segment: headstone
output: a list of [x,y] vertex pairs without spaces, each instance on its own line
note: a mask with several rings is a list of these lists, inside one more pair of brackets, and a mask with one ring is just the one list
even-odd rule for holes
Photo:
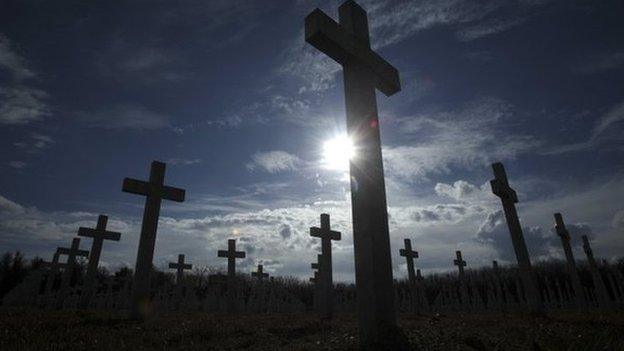
[[467,264],[465,263],[467,262],[462,259],[462,255],[460,250],[456,250],[456,258],[453,262],[458,268],[459,275],[460,281],[463,281],[464,277],[464,268]]
[[357,153],[351,160],[350,169],[353,233],[360,342],[363,348],[389,344],[396,348],[401,341],[397,340],[398,330],[396,320],[386,196],[376,99],[376,88],[389,97],[400,90],[399,72],[370,48],[367,14],[356,2],[348,0],[339,7],[339,24],[317,8],[305,18],[305,40],[343,66],[347,124],[347,131]]
[[246,258],[245,252],[241,251],[236,251],[236,239],[228,239],[228,250],[218,250],[218,257],[228,258],[227,294],[228,298],[228,306],[227,304],[228,311],[233,312],[236,310],[236,261],[234,261],[238,258]]
[[119,241],[121,233],[108,231],[106,229],[108,217],[103,215],[99,215],[96,229],[90,228],[80,227],[78,231],[78,236],[85,237],[89,237],[93,238],[92,245],[90,252],[87,270],[84,283],[83,295],[80,304],[82,308],[86,308],[89,304],[89,300],[94,292],[96,279],[97,270],[99,263],[100,256],[104,240]]
[[585,235],[582,236],[583,244],[583,249],[586,255],[592,278],[596,292],[596,295],[598,303],[601,308],[605,308],[610,306],[610,298],[596,262],[588,237]]
[[269,274],[263,271],[263,266],[262,264],[258,264],[257,269],[257,271],[251,273],[253,277],[255,277],[260,281],[261,281],[265,278],[269,278]]
[[164,185],[164,181],[166,164],[158,161],[152,161],[149,180],[148,182],[129,178],[125,178],[123,182],[123,191],[134,194],[146,196],[141,232],[138,249],[137,258],[135,269],[132,298],[132,314],[134,318],[143,319],[147,317],[151,312],[150,301],[150,276],[153,262],[153,258],[159,217],[162,199],[179,202],[183,202],[185,197],[185,190]]
[[57,309],[62,308],[64,300],[67,298],[68,292],[70,285],[72,276],[74,272],[76,263],[76,257],[88,257],[89,251],[79,249],[80,243],[80,238],[72,238],[72,244],[70,248],[58,248],[58,253],[61,255],[68,255],[66,266],[66,268],[61,281],[61,285],[57,299]]
[[168,266],[171,269],[176,269],[176,288],[174,306],[176,310],[179,309],[180,302],[183,297],[184,281],[183,277],[184,275],[184,270],[188,270],[192,269],[192,265],[185,262],[185,254],[179,254],[177,263],[170,262]]
[[321,214],[320,218],[321,222],[321,227],[310,227],[310,236],[321,238],[321,259],[320,263],[321,289],[323,295],[322,299],[323,303],[321,315],[325,319],[331,319],[333,315],[333,285],[332,264],[331,241],[334,240],[338,241],[341,237],[341,233],[330,229],[330,218],[329,214]]
[[408,279],[410,283],[416,283],[416,276],[414,266],[414,258],[418,258],[418,252],[412,249],[411,240],[406,238],[404,241],[404,249],[400,249],[400,256],[405,257],[406,259],[408,274]]
[[51,262],[45,262],[43,267],[49,268],[48,275],[44,289],[44,294],[48,294],[52,289],[57,275],[61,269],[66,269],[68,264],[59,262],[60,254],[59,248],[55,253]]
[[495,178],[490,182],[493,193],[501,199],[503,208],[520,272],[520,276],[527,293],[527,301],[530,306],[533,313],[540,314],[545,313],[544,308],[537,285],[537,279],[533,270],[515,205],[518,201],[517,195],[514,189],[510,187],[504,167],[501,163],[494,163],[492,166]]
[[583,296],[583,288],[581,284],[576,265],[570,242],[570,235],[566,228],[561,213],[554,213],[555,221],[555,229],[557,234],[561,240],[566,259],[566,267],[571,281],[576,303],[580,307],[584,305]]

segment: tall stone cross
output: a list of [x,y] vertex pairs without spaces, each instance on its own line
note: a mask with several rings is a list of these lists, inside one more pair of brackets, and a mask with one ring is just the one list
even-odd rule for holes
[[339,241],[341,238],[341,233],[330,229],[330,218],[329,214],[320,214],[321,227],[310,227],[310,236],[321,238],[321,254],[319,262],[320,264],[320,287],[323,295],[321,299],[322,303],[321,310],[322,317],[326,319],[331,319],[333,315],[333,283],[332,264],[331,241],[334,240]]
[[461,251],[457,250],[456,253],[456,259],[454,259],[454,265],[458,266],[459,276],[459,277],[462,281],[464,277],[464,268],[467,264],[466,265],[466,261],[463,260],[462,257]]
[[67,269],[67,263],[59,263],[60,253],[58,248],[53,256],[52,262],[44,262],[42,267],[49,268],[48,276],[44,290],[44,294],[46,294],[52,290],[57,273],[62,269]]
[[255,277],[260,281],[261,281],[265,278],[269,278],[269,274],[263,271],[263,266],[262,264],[258,264],[257,269],[257,271],[251,273],[253,277]]
[[74,272],[76,264],[76,257],[89,257],[89,251],[79,249],[80,243],[80,238],[72,238],[72,244],[70,248],[58,248],[57,251],[60,255],[68,255],[65,271],[63,275],[57,301],[57,308],[61,308],[64,300],[68,292],[70,285],[72,276]]
[[527,301],[533,313],[542,314],[545,312],[537,284],[537,278],[533,270],[515,205],[518,201],[517,195],[514,189],[510,187],[504,167],[502,163],[493,163],[492,167],[495,178],[490,181],[492,192],[501,199],[502,204],[513,246],[517,260],[521,278],[525,290]]
[[582,235],[583,245],[583,249],[586,255],[590,270],[592,275],[592,279],[594,283],[599,306],[603,308],[609,307],[610,303],[610,297],[608,293],[592,251],[590,243],[587,235]]
[[228,259],[228,272],[227,281],[228,311],[233,312],[236,310],[236,297],[235,293],[236,285],[235,281],[236,277],[236,259],[241,257],[241,259],[246,257],[245,252],[241,251],[236,251],[236,239],[228,239],[228,250],[218,250],[218,257],[223,257]]
[[150,275],[152,267],[155,244],[159,217],[162,199],[179,202],[183,202],[185,198],[185,190],[164,185],[166,164],[158,161],[153,161],[151,165],[149,181],[147,182],[129,178],[124,178],[122,191],[129,193],[146,196],[145,204],[135,270],[132,298],[132,313],[135,318],[145,318],[151,310],[150,303]]
[[182,287],[184,270],[191,270],[192,268],[192,264],[185,263],[185,255],[183,254],[179,254],[177,263],[170,262],[168,266],[171,269],[176,269],[176,284],[180,287]]
[[570,243],[570,235],[566,227],[561,214],[559,213],[554,213],[555,223],[555,229],[558,236],[560,237],[566,259],[566,266],[571,280],[576,302],[580,307],[584,304],[583,295],[584,290],[580,281],[572,249]]
[[89,237],[93,238],[84,285],[85,289],[81,298],[81,307],[86,308],[89,304],[91,297],[94,292],[97,270],[104,240],[119,241],[121,233],[106,230],[108,217],[104,215],[99,215],[96,228],[90,228],[80,227],[78,231],[78,236],[83,237]]
[[317,8],[305,18],[305,40],[343,66],[343,71],[348,134],[357,153],[350,161],[350,172],[356,284],[360,340],[363,347],[386,342],[397,332],[387,208],[376,96],[376,88],[389,97],[401,90],[398,71],[370,48],[367,14],[358,4],[350,0],[339,6],[339,24]]
[[416,282],[416,276],[414,266],[414,258],[418,258],[418,252],[413,250],[411,244],[411,240],[406,238],[404,241],[404,249],[400,249],[400,256],[404,257],[406,258],[408,273],[408,278],[410,283]]

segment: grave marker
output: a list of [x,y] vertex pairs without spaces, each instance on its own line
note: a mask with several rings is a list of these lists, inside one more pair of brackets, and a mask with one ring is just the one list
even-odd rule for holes
[[80,243],[80,238],[72,238],[72,244],[70,248],[58,248],[57,251],[60,255],[68,255],[65,271],[62,278],[58,296],[57,301],[57,309],[62,308],[63,302],[67,296],[69,288],[71,283],[71,279],[75,269],[76,261],[76,257],[88,257],[89,251],[79,249]]
[[258,264],[257,269],[257,271],[251,273],[252,277],[256,277],[259,281],[261,281],[265,278],[269,278],[269,274],[264,272],[263,270],[263,266],[262,264]]
[[84,308],[88,307],[90,299],[94,292],[97,270],[99,263],[100,256],[104,240],[119,241],[121,233],[106,230],[108,217],[103,215],[99,215],[96,229],[80,227],[78,231],[78,236],[83,237],[89,237],[93,238],[84,285],[84,294],[81,298],[81,307]]
[[558,236],[560,237],[566,259],[566,266],[572,285],[572,290],[574,291],[575,299],[580,308],[584,304],[583,297],[583,288],[581,284],[570,242],[570,236],[560,213],[554,213],[555,223],[555,229]]
[[145,204],[135,270],[132,298],[132,313],[134,318],[143,319],[148,316],[151,311],[150,302],[150,277],[153,261],[154,250],[161,204],[163,199],[179,202],[183,202],[185,198],[185,190],[164,185],[166,164],[158,161],[153,161],[151,165],[149,181],[147,182],[129,178],[124,178],[122,191],[129,193],[146,196]]
[[322,317],[326,319],[331,319],[333,315],[333,281],[331,243],[332,240],[340,241],[341,237],[341,233],[330,229],[330,218],[329,214],[321,214],[320,218],[321,222],[321,227],[310,227],[310,236],[321,238],[321,254],[319,262],[320,264],[320,270],[321,283],[320,285],[323,296],[321,300],[323,301],[322,312]]
[[501,163],[493,163],[492,167],[495,178],[490,181],[492,192],[501,199],[505,216],[518,264],[521,279],[526,292],[527,301],[531,308],[533,313],[544,314],[544,308],[537,285],[537,279],[531,265],[530,258],[526,245],[515,205],[518,201],[517,195],[514,189],[510,187],[504,167]]
[[417,251],[412,250],[411,244],[411,240],[406,238],[404,241],[404,249],[400,249],[400,256],[405,257],[407,262],[408,278],[410,283],[414,283],[416,280],[416,276],[414,266],[414,259],[419,257]]
[[586,255],[594,284],[595,289],[599,306],[603,308],[609,307],[610,303],[610,298],[593,254],[589,240],[587,236],[583,234],[582,238],[583,242],[583,249]]
[[370,48],[368,22],[366,12],[354,1],[348,0],[339,7],[339,24],[317,8],[305,18],[305,40],[343,66],[348,134],[357,153],[350,162],[351,193],[357,298],[360,340],[362,347],[367,347],[398,344],[394,295],[386,197],[376,98],[376,88],[389,97],[400,90],[399,72]]
[[218,250],[218,257],[228,258],[228,272],[227,281],[228,309],[231,313],[236,310],[236,297],[235,293],[236,285],[235,281],[236,279],[236,259],[241,257],[241,259],[246,257],[245,252],[241,251],[236,251],[236,239],[228,239],[228,250]]

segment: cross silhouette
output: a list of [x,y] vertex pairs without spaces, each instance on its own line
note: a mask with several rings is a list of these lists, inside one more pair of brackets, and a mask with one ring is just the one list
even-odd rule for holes
[[414,258],[418,258],[419,256],[417,251],[413,250],[412,251],[411,240],[406,238],[404,241],[404,249],[400,249],[400,256],[404,257],[406,258],[408,273],[408,278],[410,282],[416,282],[416,276],[414,268]]

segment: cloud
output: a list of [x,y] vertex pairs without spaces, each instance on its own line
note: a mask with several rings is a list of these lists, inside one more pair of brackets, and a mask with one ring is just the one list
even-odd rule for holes
[[20,85],[15,85],[10,87],[4,87],[0,86],[0,124],[17,125],[26,124],[35,121],[39,121],[51,114],[50,109],[45,101],[48,97],[47,93],[41,90]]
[[166,128],[170,127],[169,118],[168,116],[150,110],[143,106],[133,103],[119,104],[106,108],[90,112],[81,112],[77,114],[78,119],[91,127],[120,130],[153,130]]
[[578,63],[571,68],[574,72],[582,74],[594,74],[620,68],[620,67],[624,66],[624,52],[613,52],[611,53],[596,54],[589,57],[584,57],[582,63]]
[[28,66],[25,59],[16,52],[15,53],[14,47],[8,38],[0,33],[0,67],[10,72],[15,79],[19,80],[36,77],[36,74]]
[[493,162],[512,159],[519,155],[535,149],[541,144],[531,136],[514,133],[509,133],[505,130],[514,115],[514,107],[502,100],[491,98],[482,98],[470,102],[457,110],[430,112],[411,117],[399,118],[389,122],[397,124],[397,129],[415,140],[421,140],[416,144],[406,143],[400,146],[385,146],[384,151],[384,160],[388,176],[412,182],[426,181],[431,174],[449,174],[453,166],[468,169],[485,166]]
[[8,161],[8,166],[15,169],[21,169],[25,168],[28,164],[26,162],[20,161],[10,161],[9,163]]
[[284,171],[292,171],[297,169],[302,164],[302,160],[296,156],[283,151],[277,151],[259,152],[253,155],[251,162],[247,163],[246,167],[250,170],[254,170],[260,168],[270,173],[278,173]]
[[543,155],[555,155],[564,153],[581,151],[593,149],[604,144],[609,141],[622,141],[624,133],[624,100],[614,106],[601,117],[597,121],[593,127],[587,140],[581,142],[566,144],[555,146],[541,152]]
[[10,215],[21,214],[25,212],[25,211],[24,207],[0,195],[0,213],[3,214],[12,214]]
[[473,200],[487,196],[489,189],[489,184],[487,183],[481,186],[477,186],[463,180],[457,180],[453,184],[439,183],[436,184],[434,190],[438,195],[443,196],[449,197],[457,201],[468,201]]
[[32,133],[27,141],[14,142],[14,146],[28,153],[34,154],[39,152],[45,149],[50,147],[55,142],[53,138],[49,136],[36,133]]
[[168,164],[176,166],[177,165],[185,166],[189,165],[198,164],[202,162],[202,159],[196,158],[198,159],[193,159],[175,158],[171,158],[166,161],[167,165]]

